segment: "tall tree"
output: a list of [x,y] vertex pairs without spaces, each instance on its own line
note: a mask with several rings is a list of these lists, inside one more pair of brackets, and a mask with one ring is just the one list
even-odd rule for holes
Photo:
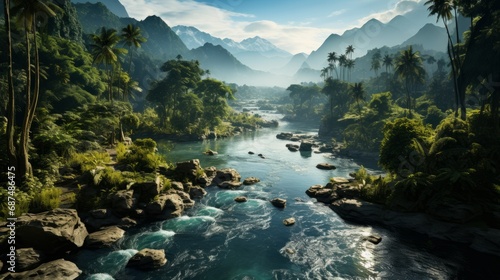
[[374,70],[376,76],[378,77],[378,70],[380,69],[381,65],[381,55],[379,50],[378,50],[372,55],[371,64],[371,70]]
[[414,52],[412,46],[407,49],[402,51],[396,60],[395,74],[405,83],[405,88],[407,96],[407,103],[408,115],[411,116],[411,93],[414,89],[417,83],[423,83],[425,75],[425,71],[422,64],[422,60],[418,52]]
[[342,81],[343,80],[345,80],[345,71],[348,57],[344,54],[343,54],[341,55],[340,55],[338,60],[339,62],[339,67],[341,74]]
[[[36,110],[38,104],[40,87],[40,64],[38,51],[37,32],[37,26],[39,25],[40,15],[55,16],[57,11],[62,10],[51,2],[40,0],[14,0],[12,10],[12,14],[17,20],[18,25],[24,29],[27,66],[26,71],[26,83],[25,106],[23,121],[21,128],[17,153],[18,171],[21,177],[32,176],[32,169],[29,160],[28,142],[30,137],[29,134]],[[34,72],[35,76],[32,86],[31,65],[31,55],[32,51],[34,55]],[[33,41],[33,48],[30,46]]]
[[353,69],[355,65],[355,61],[352,59],[348,59],[346,62],[346,66],[348,70],[348,81],[352,81],[351,80],[352,69]]
[[352,59],[352,55],[355,49],[352,45],[349,45],[346,49],[345,53],[346,53],[347,56],[349,56],[349,59]]
[[116,44],[120,41],[120,37],[117,35],[117,31],[114,29],[107,29],[103,26],[99,34],[93,34],[91,37],[93,42],[91,43],[92,53],[94,59],[93,63],[100,64],[104,64],[108,77],[108,100],[112,101],[113,97],[112,86],[113,78],[112,80],[112,75],[114,67],[118,65],[119,61],[119,55],[127,53],[126,49],[116,47]]
[[234,99],[233,90],[227,85],[220,81],[213,79],[204,79],[198,83],[195,91],[201,98],[203,102],[204,107],[203,114],[203,119],[209,124],[209,128],[212,130],[223,121],[221,120],[228,115],[230,108],[226,101]]
[[327,54],[329,55],[328,56],[327,60],[329,65],[330,75],[331,78],[333,75],[333,71],[335,71],[337,76],[337,80],[339,78],[338,75],[336,64],[339,59],[339,58],[336,53],[337,52],[331,52]]
[[[140,48],[142,43],[148,41],[142,35],[139,27],[137,27],[131,24],[129,24],[123,28],[121,36],[124,43],[128,48],[129,54],[129,62],[127,71],[132,78],[131,68],[132,64],[132,59],[133,55],[132,46],[136,49]],[[128,99],[128,83],[126,83],[124,89],[123,100]]]
[[360,83],[354,83],[354,85],[351,85],[350,87],[350,91],[351,97],[355,100],[356,104],[357,102],[358,112],[361,117],[361,110],[360,101],[363,101],[364,99],[364,93],[365,93],[362,82],[358,82]]
[[4,0],[4,19],[8,47],[7,52],[8,69],[7,72],[8,96],[7,111],[7,129],[6,133],[8,150],[7,148],[8,157],[11,164],[17,162],[16,148],[14,140],[15,114],[15,96],[14,92],[13,79],[12,42],[11,29],[10,4],[10,0]]
[[[455,50],[448,26],[448,22],[453,18],[452,10],[454,10],[455,1],[447,0],[428,0],[424,5],[429,5],[428,10],[430,15],[437,15],[437,21],[442,20],[446,30],[448,41],[448,54],[450,61],[451,66],[454,85],[455,95],[455,103],[456,107],[455,116],[458,117],[458,110],[459,106],[462,106],[462,119],[466,119],[465,110],[465,102],[462,101],[460,97],[458,81],[460,65],[460,59],[457,53],[458,50]],[[456,33],[459,32],[457,27]]]
[[386,54],[384,57],[382,62],[383,66],[385,66],[387,74],[388,72],[389,74],[393,66],[393,59],[390,55]]

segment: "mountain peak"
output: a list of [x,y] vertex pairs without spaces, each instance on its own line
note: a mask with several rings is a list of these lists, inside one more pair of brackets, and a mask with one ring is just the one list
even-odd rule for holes
[[109,9],[112,13],[121,18],[127,18],[129,17],[128,13],[122,3],[118,0],[71,0],[72,3],[88,3],[86,2],[93,4],[97,3],[101,3]]

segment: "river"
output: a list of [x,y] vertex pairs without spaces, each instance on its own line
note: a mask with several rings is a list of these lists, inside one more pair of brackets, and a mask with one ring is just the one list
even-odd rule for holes
[[[112,249],[82,250],[74,260],[84,273],[81,279],[334,279],[460,279],[464,278],[483,279],[499,271],[493,264],[493,259],[466,249],[460,246],[426,238],[422,236],[388,229],[345,222],[326,206],[308,197],[305,192],[311,185],[327,183],[331,176],[346,176],[360,166],[351,159],[335,158],[324,154],[289,152],[285,146],[288,142],[275,138],[278,132],[298,132],[316,135],[318,129],[306,124],[280,123],[280,127],[262,129],[226,139],[199,142],[179,143],[159,143],[160,151],[172,162],[199,158],[203,167],[214,166],[218,168],[232,167],[239,171],[243,178],[254,176],[261,179],[261,183],[236,190],[225,190],[209,187],[207,196],[199,201],[180,218],[154,223],[127,231],[125,238]],[[168,261],[167,265],[157,270],[146,272],[125,268],[128,259],[139,250],[144,248],[165,249]],[[269,200],[278,197],[287,199],[287,207],[283,209],[274,208]],[[372,234],[380,235],[383,239],[378,246],[362,240],[363,237]],[[323,161],[336,165],[338,169],[331,171],[319,170],[315,166]],[[287,227],[281,222],[288,217],[296,218],[296,225]],[[234,198],[243,195],[250,199],[245,203],[235,203]],[[214,157],[203,154],[208,148],[220,153]],[[372,172],[378,172],[374,164],[366,161]],[[256,155],[263,153],[264,159]]]

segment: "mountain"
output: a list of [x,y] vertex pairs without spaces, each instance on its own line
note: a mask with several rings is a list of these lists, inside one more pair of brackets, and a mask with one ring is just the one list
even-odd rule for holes
[[299,54],[294,55],[284,66],[278,69],[273,69],[272,72],[291,76],[295,74],[304,64],[307,58],[307,55],[303,53],[299,53]]
[[[352,45],[355,50],[352,57],[357,57],[365,55],[369,50],[386,46],[390,47],[400,45],[417,33],[421,27],[433,20],[427,16],[427,11],[419,7],[413,11],[404,16],[400,15],[397,16],[387,23],[383,23],[378,20],[372,19],[367,22],[360,28],[354,28],[346,31],[341,35],[335,34],[331,34],[319,48],[311,53],[307,60],[310,66],[315,69],[320,69],[327,65],[327,54],[334,51],[338,54],[343,54],[348,45]],[[423,15],[424,19],[420,19]]]
[[433,50],[437,51],[446,52],[447,46],[447,37],[446,33],[445,28],[439,27],[429,23],[422,28],[413,36],[401,44],[401,46],[414,45],[422,45],[424,49],[429,50]]
[[142,35],[148,40],[142,44],[141,49],[148,54],[154,59],[164,62],[169,59],[173,59],[179,54],[183,55],[187,53],[188,49],[180,39],[162,19],[156,16],[150,16],[140,22],[132,18],[120,18],[115,14],[110,12],[108,8],[101,3],[86,3],[84,4],[75,4],[79,20],[81,22],[84,32],[88,34],[94,34],[99,32],[100,28],[104,27],[108,28],[112,28],[119,31],[128,24],[132,24],[138,26],[141,30]]
[[71,0],[71,2],[76,3],[89,3],[93,4],[97,3],[101,3],[109,9],[112,13],[121,18],[128,17],[129,17],[125,7],[118,1],[120,0]]
[[230,52],[234,56],[244,64],[247,65],[253,69],[267,71],[279,65],[284,65],[292,55],[289,53],[277,47],[270,42],[258,36],[246,39],[240,42],[237,42],[228,38],[222,39],[215,37],[194,27],[188,26],[176,26],[172,28],[185,44],[188,48],[193,49],[202,46],[206,43],[209,43],[213,45],[219,45]]

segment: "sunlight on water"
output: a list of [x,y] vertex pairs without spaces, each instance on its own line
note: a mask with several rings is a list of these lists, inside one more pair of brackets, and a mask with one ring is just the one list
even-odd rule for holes
[[171,230],[178,234],[201,234],[207,231],[210,226],[216,221],[214,217],[208,216],[196,216],[192,217],[188,216],[184,216],[177,218],[173,219],[163,222],[162,227],[165,230]]
[[195,214],[197,216],[208,216],[216,218],[222,215],[223,214],[223,210],[220,209],[215,207],[209,206],[203,206],[203,207],[196,211]]

